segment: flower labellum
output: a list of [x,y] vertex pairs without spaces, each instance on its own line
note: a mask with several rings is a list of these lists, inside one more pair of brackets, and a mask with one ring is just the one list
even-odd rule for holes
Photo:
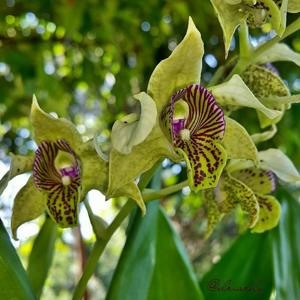
[[221,173],[226,163],[226,153],[221,144],[224,135],[225,127],[224,113],[218,106],[213,96],[205,88],[198,84],[193,84],[178,91],[172,96],[171,103],[166,106],[161,115],[161,120],[162,126],[176,150],[182,154],[187,163],[190,186],[197,191],[203,189],[215,187],[217,184]]
[[36,187],[47,195],[47,200],[46,204],[48,212],[54,221],[62,227],[69,227],[77,225],[78,207],[80,200],[80,191],[81,187],[80,168],[79,162],[71,146],[64,140],[58,140],[56,141],[44,141],[41,143],[36,151],[33,169],[33,176]]

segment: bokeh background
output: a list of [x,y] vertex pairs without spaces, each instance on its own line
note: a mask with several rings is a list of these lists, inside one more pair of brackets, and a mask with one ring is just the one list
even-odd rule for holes
[[[0,8],[0,178],[9,168],[9,152],[25,155],[32,154],[36,148],[31,131],[29,116],[32,94],[36,95],[42,108],[46,111],[71,120],[86,140],[97,134],[104,147],[109,140],[109,131],[114,121],[125,114],[138,110],[132,95],[145,90],[151,73],[158,62],[168,56],[184,36],[186,30],[188,17],[192,16],[205,44],[205,53],[201,81],[206,85],[218,67],[224,63],[224,50],[221,29],[209,0],[174,1],[170,0],[111,0],[107,1],[87,0],[47,0],[39,1],[1,0]],[[185,244],[199,279],[215,263],[243,229],[242,219],[240,224],[233,221],[235,216],[231,215],[226,218],[208,241],[204,241],[205,213],[201,206],[201,200],[187,188],[180,193],[162,200]],[[82,208],[80,216],[81,229],[60,231],[56,244],[56,252],[42,299],[68,299],[81,271],[81,266],[95,239],[85,209]],[[279,147],[293,160],[296,166],[300,167],[300,121],[300,106],[294,106],[285,116],[279,125],[279,130],[272,142],[264,143],[259,148]],[[125,223],[111,241],[91,282],[90,299],[103,299],[125,240]],[[29,177],[25,174],[14,179],[0,198],[0,216],[9,230],[13,197]],[[14,243],[25,265],[35,236],[43,219],[36,220],[22,226],[18,233],[20,240]],[[122,199],[105,201],[103,195],[93,190],[89,195],[89,200],[94,212],[100,214],[108,223],[122,204]],[[279,71],[292,93],[300,93],[300,68],[290,63],[275,63]],[[162,185],[167,186],[183,180],[185,176],[185,166],[165,160],[163,164]],[[238,120],[252,133],[259,131],[256,114],[250,110],[244,109],[234,113],[234,117]],[[273,32],[252,31],[252,42],[255,46],[272,36]],[[300,33],[290,36],[286,41],[294,51],[300,52]],[[235,38],[232,43],[229,58],[237,53]],[[295,19],[296,15],[288,15],[288,24]]]

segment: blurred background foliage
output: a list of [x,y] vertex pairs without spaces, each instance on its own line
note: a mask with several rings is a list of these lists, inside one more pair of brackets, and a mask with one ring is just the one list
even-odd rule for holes
[[[103,142],[109,140],[109,130],[116,118],[138,109],[132,95],[145,90],[151,73],[159,61],[167,57],[180,41],[185,34],[188,16],[192,16],[194,21],[201,33],[205,45],[204,68],[201,79],[204,85],[208,83],[216,69],[224,63],[224,50],[221,30],[209,0],[187,0],[183,1],[159,0],[149,0],[145,2],[136,0],[111,0],[107,1],[87,0],[45,0],[41,1],[2,0],[0,6],[0,158],[4,165],[9,163],[9,151],[25,155],[33,152],[36,148],[30,129],[29,115],[32,95],[36,95],[42,108],[47,111],[69,119],[76,124],[79,131],[88,139],[97,134]],[[229,246],[243,227],[235,225],[232,216],[227,216],[208,241],[204,241],[205,212],[201,206],[201,199],[192,193],[187,188],[180,193],[162,200],[163,204],[172,218],[185,244],[199,279]],[[90,250],[94,237],[86,238],[83,245],[79,232],[69,230],[59,234],[56,244],[56,252],[54,260],[43,296],[44,299],[67,299],[80,273],[81,264]],[[276,136],[271,142],[263,143],[259,148],[280,147],[299,167],[300,129],[300,106],[294,106],[292,110],[287,111]],[[99,265],[96,275],[91,281],[91,295],[96,299],[103,299],[125,238],[125,226],[117,234],[112,240]],[[293,93],[300,93],[300,69],[290,63],[276,63],[276,66]],[[163,185],[171,185],[184,179],[185,175],[184,165],[164,161],[162,175]],[[252,111],[244,109],[234,113],[234,117],[239,121],[252,133],[259,131],[256,114]],[[34,236],[16,245],[26,265]],[[300,33],[289,36],[286,41],[294,50],[300,52]],[[270,33],[252,31],[252,43],[256,45],[270,36]],[[11,203],[1,203],[2,217],[9,219]],[[235,39],[233,41],[229,58],[233,57],[237,52]],[[113,201],[110,209],[114,212],[120,205],[120,201]],[[297,16],[288,15],[288,24]],[[99,203],[100,214],[102,209]]]

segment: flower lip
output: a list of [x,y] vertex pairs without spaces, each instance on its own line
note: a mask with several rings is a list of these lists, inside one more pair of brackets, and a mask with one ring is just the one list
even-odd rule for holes
[[187,163],[188,169],[188,176],[191,188],[197,191],[201,189],[212,188],[217,185],[220,175],[226,163],[227,156],[225,150],[220,143],[223,139],[225,128],[225,122],[223,110],[217,104],[212,94],[206,89],[198,84],[191,84],[185,88],[181,89],[172,96],[171,101],[162,111],[160,118],[162,128],[166,134],[176,151],[181,154]]
[[[198,84],[192,84],[187,87],[178,91],[172,96],[171,100],[170,115],[169,113],[173,142],[180,137],[181,130],[186,129],[190,130],[191,137],[198,135],[210,137],[214,139],[222,140],[224,134],[225,126],[224,113],[218,106],[212,94],[202,86]],[[187,118],[176,119],[174,118],[175,112],[175,103],[181,99],[187,103],[189,108],[189,112]]]
[[70,145],[64,140],[57,140],[55,141],[44,141],[38,146],[35,155],[33,170],[33,177],[36,188],[47,195],[46,201],[46,205],[48,212],[52,219],[62,227],[68,227],[77,225],[78,221],[78,208],[80,200],[81,178],[79,161]]

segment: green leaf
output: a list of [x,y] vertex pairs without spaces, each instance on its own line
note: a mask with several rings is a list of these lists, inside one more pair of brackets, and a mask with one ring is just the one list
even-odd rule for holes
[[296,182],[300,180],[300,175],[293,163],[281,150],[277,149],[270,148],[270,149],[264,151],[260,151],[258,154],[260,162],[260,167],[266,170],[270,170],[276,174],[280,179],[286,182]]
[[32,170],[33,164],[33,157],[31,156],[26,156],[10,154],[11,156],[10,170],[4,175],[0,181],[0,195],[2,194],[5,188],[6,188],[9,181],[16,176]]
[[300,66],[300,53],[298,53],[294,51],[287,45],[283,43],[277,43],[271,47],[266,51],[261,54],[254,59],[254,63],[259,64],[265,64],[270,62],[283,61],[288,61],[293,62],[297,65]]
[[237,75],[233,75],[233,77],[228,81],[224,83],[210,88],[211,91],[220,105],[229,105],[243,107],[249,107],[258,110],[267,116],[268,118],[273,119],[281,115],[281,112],[268,108],[261,103],[254,95],[248,87],[241,78],[241,77]]
[[32,249],[30,253],[28,265],[27,270],[28,277],[32,287],[36,294],[37,298],[40,298],[49,270],[51,266],[54,253],[55,243],[57,236],[57,225],[48,217],[46,217],[45,221],[40,230],[34,241]]
[[15,249],[11,243],[10,239],[1,220],[0,221],[0,285],[0,299],[5,299],[28,300],[32,300],[36,299],[32,290],[29,283],[26,273],[18,256]]
[[164,300],[185,299],[202,300],[203,298],[190,264],[181,241],[171,224],[166,215],[160,207],[158,202],[152,202],[147,207],[147,215],[143,217],[136,215],[132,225],[124,248],[109,289],[106,300],[130,300],[134,299],[145,300]]
[[281,200],[281,216],[279,225],[272,233],[272,247],[273,255],[274,277],[276,296],[276,300],[296,299],[300,299],[300,272],[299,274],[300,266],[300,206],[296,198],[292,197],[286,190],[280,190],[277,194],[277,198]]
[[141,104],[141,112],[140,116],[137,121],[133,114],[126,116],[119,121],[116,121],[113,126],[111,134],[112,144],[115,149],[121,153],[125,154],[129,154],[133,147],[143,142],[150,133],[156,123],[157,113],[155,102],[145,93],[143,92],[135,96],[134,95],[135,99],[139,100]]
[[226,125],[225,133],[223,141],[223,144],[226,150],[229,159],[250,159],[256,163],[258,162],[257,151],[256,147],[253,141],[244,127],[234,120],[228,117],[225,117]]
[[288,3],[288,12],[291,13],[296,13],[300,12],[300,4],[299,0],[289,0]]
[[231,5],[234,4],[239,4],[238,2],[229,4],[228,1],[220,0],[210,0],[214,8],[223,31],[223,35],[225,48],[225,57],[227,57],[231,42],[233,36],[235,31],[239,25],[247,19],[247,14],[243,11],[240,10],[240,5]]
[[201,35],[195,26],[191,18],[189,18],[189,22],[187,32],[183,40],[175,49],[169,57],[158,64],[154,70],[149,81],[148,88],[148,93],[154,100],[156,102],[158,114],[159,114],[163,108],[171,98],[172,94],[178,90],[187,86],[190,84],[199,82],[202,68],[202,58],[204,51]]
[[269,300],[272,288],[272,271],[271,252],[268,234],[254,234],[246,233],[237,239],[228,251],[224,254],[219,262],[213,266],[209,272],[205,274],[200,284],[206,299],[211,300]]
[[77,148],[82,144],[81,136],[73,124],[69,121],[65,119],[61,118],[56,118],[51,115],[44,112],[39,106],[37,100],[34,95],[31,110],[31,120],[33,128],[34,134],[35,139],[38,144],[45,140],[50,141],[56,141],[60,139],[63,139],[67,141],[73,149],[77,152]]
[[18,239],[16,234],[18,227],[24,223],[34,219],[38,217],[45,211],[46,207],[46,195],[39,191],[37,189],[34,185],[32,177],[30,177],[27,183],[21,189],[17,194],[15,198],[14,203],[12,210],[11,226],[14,239]]

